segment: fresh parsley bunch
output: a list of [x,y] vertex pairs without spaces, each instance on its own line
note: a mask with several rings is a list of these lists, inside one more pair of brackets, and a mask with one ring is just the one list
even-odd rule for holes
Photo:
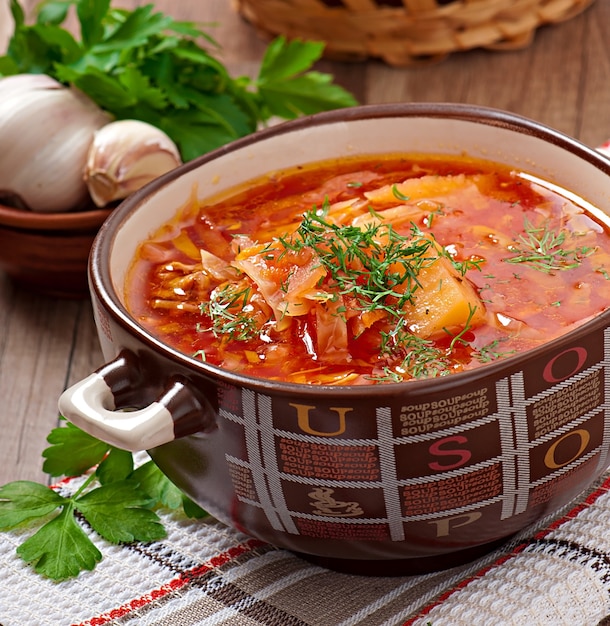
[[[192,22],[177,21],[147,5],[131,10],[111,8],[111,0],[46,0],[39,5],[34,25],[26,25],[23,9],[17,0],[10,0],[15,27],[6,55],[0,58],[0,76],[22,73],[45,73],[62,82],[76,86],[117,119],[137,119],[153,124],[170,136],[180,149],[183,160],[187,161],[240,137],[250,134],[273,117],[292,119],[304,114],[356,105],[354,97],[334,82],[331,75],[310,70],[323,53],[323,43],[277,38],[268,46],[255,80],[246,76],[232,78],[225,67],[205,46],[217,52],[221,49],[211,36]],[[62,27],[73,4],[80,26],[80,39]]]
[[36,572],[55,580],[62,580],[76,576],[83,570],[92,570],[102,558],[102,554],[90,538],[77,518],[81,518],[99,536],[112,543],[148,542],[163,539],[167,534],[155,509],[160,507],[175,510],[181,507],[190,518],[203,518],[208,514],[189,499],[150,461],[135,468],[132,453],[109,446],[69,423],[50,432],[48,440],[52,445],[43,452],[45,459],[42,469],[52,476],[83,476],[81,484],[73,494],[63,495],[61,485],[54,488],[30,481],[16,481],[0,487],[0,531],[35,524],[40,528],[17,548],[17,554],[33,565]]

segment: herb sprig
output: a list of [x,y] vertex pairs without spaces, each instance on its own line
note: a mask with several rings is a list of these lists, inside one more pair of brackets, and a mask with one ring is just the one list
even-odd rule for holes
[[82,570],[92,570],[104,556],[79,523],[79,518],[84,520],[98,536],[112,543],[147,542],[161,539],[167,535],[160,518],[154,510],[159,507],[174,509],[181,507],[189,517],[203,517],[208,514],[190,500],[166,478],[151,460],[135,468],[132,453],[118,449],[96,439],[70,423],[66,425],[52,430],[48,437],[51,446],[45,449],[43,469],[52,476],[84,476],[82,483],[73,494],[64,494],[61,485],[53,488],[31,481],[15,481],[0,487],[0,531],[38,524],[37,530],[17,548],[17,554],[32,566],[40,574],[57,581],[77,576]]
[[481,363],[486,363],[515,354],[516,350],[499,350],[498,348],[503,341],[506,341],[506,337],[502,339],[494,339],[489,343],[473,351],[474,357]]
[[592,254],[596,249],[585,246],[573,248],[566,248],[566,231],[555,231],[549,228],[547,223],[537,226],[526,220],[523,234],[519,236],[515,244],[510,249],[516,256],[507,258],[506,262],[516,264],[526,264],[539,271],[546,273],[557,271],[572,269],[579,266],[584,258]]
[[257,336],[260,330],[254,318],[250,315],[249,304],[251,293],[250,287],[240,289],[230,284],[215,291],[210,299],[200,305],[201,313],[208,316],[212,323],[210,329],[216,337],[223,337],[228,341],[234,340],[239,341],[247,341]]
[[[400,235],[389,223],[373,222],[362,227],[351,225],[340,225],[329,222],[324,208],[314,209],[304,214],[302,222],[293,236],[280,238],[281,243],[288,250],[299,251],[305,248],[312,249],[330,274],[338,293],[355,297],[362,305],[364,310],[382,309],[395,316],[406,303],[412,301],[416,290],[419,286],[418,276],[422,269],[438,260],[439,254],[431,238],[425,236],[414,223],[409,236]],[[391,298],[391,305],[385,304]]]
[[[389,332],[380,331],[381,339],[380,355],[391,356],[399,352],[405,354],[401,362],[393,371],[388,367],[383,368],[384,374],[380,377],[374,377],[376,381],[389,380],[399,382],[405,379],[405,374],[409,378],[417,379],[422,378],[434,378],[448,375],[452,371],[451,356],[458,345],[469,346],[469,342],[463,337],[472,329],[472,320],[477,308],[469,305],[469,314],[463,328],[454,334],[446,328],[442,329],[451,338],[448,347],[441,347],[431,340],[413,334],[407,327],[404,317],[400,317],[395,327]],[[493,360],[493,354],[488,354],[489,360]]]
[[382,333],[382,354],[392,355],[399,349],[405,353],[401,363],[394,371],[385,366],[384,371],[386,376],[391,376],[397,382],[404,380],[406,375],[410,378],[416,379],[423,378],[433,378],[449,374],[449,350],[445,350],[435,345],[433,341],[418,336],[408,331],[402,322],[401,332],[397,333],[393,331],[388,334]]
[[[324,45],[319,42],[289,41],[281,36],[269,44],[255,79],[243,75],[234,79],[216,55],[221,51],[219,44],[196,23],[176,20],[155,10],[152,3],[130,10],[111,8],[111,0],[46,0],[38,6],[34,24],[26,24],[24,11],[18,0],[11,0],[11,10],[15,25],[6,55],[0,57],[0,77],[21,73],[45,73],[65,84],[73,84],[117,119],[137,119],[150,123],[166,132],[177,144],[185,162],[253,131],[273,117],[292,119],[302,115],[356,104],[354,97],[333,81],[332,76],[311,69],[322,54]],[[75,36],[63,26],[72,5],[76,8],[81,37]]]

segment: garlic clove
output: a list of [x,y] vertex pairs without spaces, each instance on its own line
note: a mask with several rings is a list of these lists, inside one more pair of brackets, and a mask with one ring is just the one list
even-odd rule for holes
[[120,120],[108,124],[96,132],[89,150],[84,176],[85,181],[92,199],[97,206],[102,207],[113,201],[123,199],[149,182],[180,165],[182,161],[178,148],[168,135],[153,125],[137,120]]
[[0,81],[0,98],[4,99],[10,97],[17,97],[24,93],[39,89],[62,89],[63,87],[60,83],[50,76],[45,74],[18,74],[4,77]]
[[41,212],[63,212],[82,208],[90,204],[90,198],[82,177],[88,150],[96,130],[109,122],[112,118],[80,91],[63,85],[48,75],[24,74],[0,78],[0,194],[4,197],[14,197],[31,210]]

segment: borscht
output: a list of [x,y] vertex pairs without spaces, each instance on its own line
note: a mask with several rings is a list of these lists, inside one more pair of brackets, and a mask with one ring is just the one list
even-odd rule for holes
[[315,385],[356,385],[389,383],[444,376],[471,369],[528,350],[562,335],[606,309],[610,300],[610,244],[608,226],[592,207],[552,183],[497,163],[461,156],[406,154],[332,160],[272,173],[212,199],[190,202],[139,246],[125,285],[126,305],[132,315],[148,332],[180,352],[219,367],[255,377]]

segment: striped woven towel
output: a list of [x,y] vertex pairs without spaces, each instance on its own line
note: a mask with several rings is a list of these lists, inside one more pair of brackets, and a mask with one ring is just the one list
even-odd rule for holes
[[[104,625],[231,626],[481,626],[525,625],[530,626],[591,626],[610,623],[603,619],[610,611],[610,474],[568,508],[520,534],[500,549],[466,566],[428,575],[383,578],[338,574],[307,563],[294,555],[245,536],[213,520],[193,521],[175,514],[161,514],[169,536],[159,543],[114,546],[92,537],[105,557],[95,570],[70,581],[54,583],[33,573],[17,556],[14,549],[24,538],[24,532],[0,534],[0,625],[5,626],[100,626]],[[79,481],[67,481],[61,489],[75,489]]]

